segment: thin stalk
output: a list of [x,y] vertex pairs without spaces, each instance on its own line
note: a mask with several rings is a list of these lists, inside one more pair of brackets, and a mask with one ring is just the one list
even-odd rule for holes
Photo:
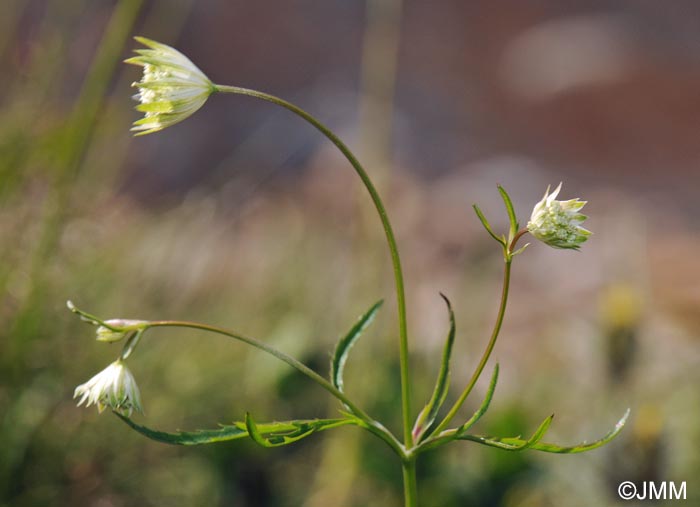
[[417,507],[418,503],[417,490],[416,465],[416,459],[415,456],[410,459],[402,461],[402,466],[404,490],[405,507]]
[[[443,420],[433,432],[435,434],[439,434],[450,422],[454,417],[472,390],[480,376],[492,352],[501,329],[505,314],[509,291],[512,257],[506,255],[504,270],[503,284],[499,309],[496,320],[490,339],[478,365],[466,387]],[[516,241],[513,241],[509,248],[510,252]]]
[[238,87],[222,85],[214,85],[214,89],[219,92],[230,93],[248,96],[267,101],[282,107],[294,113],[312,125],[328,138],[342,153],[350,163],[366,188],[374,204],[383,227],[390,252],[395,280],[399,326],[400,367],[404,443],[407,448],[412,448],[414,443],[412,433],[408,342],[404,280],[396,239],[385,207],[374,185],[363,167],[348,147],[328,128],[313,116],[302,109],[278,97],[259,91]]
[[527,228],[522,229],[516,233],[510,245],[509,249],[509,253],[512,254],[519,239],[529,232]]
[[[354,415],[361,419],[366,424],[362,426],[383,440],[402,457],[406,456],[403,447],[389,431],[368,415],[365,411],[358,407],[343,393],[327,380],[310,368],[296,359],[254,338],[244,336],[216,326],[186,321],[150,321],[143,331],[138,333],[137,337],[148,328],[159,327],[180,327],[201,330],[220,334],[242,342],[267,353],[286,363],[315,382],[348,407]],[[129,341],[125,347],[134,348]]]
[[363,410],[358,407],[340,391],[328,381],[317,373],[296,359],[254,338],[241,335],[225,329],[210,325],[186,321],[152,321],[148,323],[148,328],[157,327],[181,327],[202,330],[227,336],[252,346],[269,354],[286,363],[318,384],[325,389],[349,408],[357,415],[369,422],[373,420]]

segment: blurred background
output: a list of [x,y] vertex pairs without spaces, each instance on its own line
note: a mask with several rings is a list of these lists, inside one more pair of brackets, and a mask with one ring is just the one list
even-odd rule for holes
[[[376,322],[354,349],[345,375],[349,395],[397,433],[400,426],[395,304],[390,266],[378,219],[349,165],[320,134],[284,110],[240,96],[215,96],[188,121],[154,135],[133,139],[128,128],[138,117],[130,97],[140,70],[121,63],[137,45],[130,37],[141,34],[180,48],[216,82],[260,89],[293,101],[327,123],[356,151],[384,195],[396,229],[406,271],[416,408],[429,398],[448,324],[440,290],[453,300],[457,319],[452,398],[465,384],[488,338],[500,292],[501,253],[470,211],[477,201],[495,228],[505,229],[507,220],[495,184],[508,188],[523,224],[548,184],[564,183],[561,198],[585,198],[593,237],[578,254],[534,244],[516,260],[509,311],[495,355],[502,375],[490,410],[475,430],[504,436],[530,433],[549,413],[557,414],[547,440],[570,444],[601,437],[630,406],[632,418],[621,436],[606,448],[575,456],[501,452],[464,442],[425,455],[419,469],[422,506],[615,506],[620,481],[687,481],[688,506],[700,500],[700,337],[700,275],[696,258],[700,243],[700,7],[696,1],[535,0],[531,1],[306,0],[4,0],[0,20],[0,389],[0,506],[400,506],[401,471],[392,453],[359,429],[341,428],[280,449],[263,449],[247,441],[192,448],[171,447],[144,439],[113,416],[75,407],[72,390],[115,359],[121,347],[94,342],[94,329],[65,310],[66,299],[103,318],[188,319],[222,325],[271,343],[325,374],[333,344],[376,299],[388,300]],[[208,428],[253,414],[260,421],[334,416],[338,403],[291,369],[237,343],[190,331],[158,331],[148,335],[129,362],[141,390],[146,413],[136,421],[164,430]],[[463,411],[465,420],[484,395],[485,377]]]

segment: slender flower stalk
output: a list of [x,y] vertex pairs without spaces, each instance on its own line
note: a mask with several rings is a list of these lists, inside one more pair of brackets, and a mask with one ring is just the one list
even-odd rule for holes
[[133,376],[123,361],[117,360],[83,384],[79,385],[74,392],[74,398],[81,397],[77,404],[79,406],[87,401],[86,407],[95,404],[101,414],[107,407],[126,416],[131,416],[133,410],[143,413],[140,396],[140,392]]
[[369,176],[352,151],[328,128],[308,112],[278,97],[254,90],[239,87],[213,84],[186,56],[169,46],[141,37],[136,37],[137,41],[152,49],[138,50],[139,56],[126,60],[126,63],[144,66],[144,74],[141,81],[133,84],[141,90],[137,97],[141,103],[136,109],[146,113],[145,118],[137,121],[133,129],[139,135],[156,132],[185,119],[202,106],[212,92],[232,93],[261,99],[285,108],[311,124],[330,140],[343,154],[357,173],[373,201],[383,227],[390,252],[395,280],[399,326],[399,345],[404,443],[409,448],[413,446],[409,365],[407,317],[403,273],[395,236],[384,204]]
[[475,210],[482,223],[491,236],[502,245],[504,254],[504,269],[502,289],[498,312],[489,341],[476,368],[467,385],[433,433],[438,434],[448,426],[470,394],[484,369],[492,353],[501,330],[504,319],[508,301],[513,258],[524,250],[528,245],[516,250],[517,242],[527,233],[527,229],[517,230],[518,222],[510,198],[505,189],[498,187],[509,214],[510,224],[509,240],[495,235],[479,208],[475,206]]
[[[506,258],[504,268],[504,273],[501,298],[496,320],[490,339],[477,367],[471,377],[467,385],[442,421],[432,433],[437,434],[447,427],[459,410],[473,389],[490,357],[500,332],[503,322],[507,305],[509,293],[511,272],[512,258]],[[510,251],[512,251],[515,242],[511,243]]]
[[328,128],[313,116],[302,109],[282,99],[266,93],[239,87],[220,85],[215,85],[215,91],[244,95],[264,100],[285,108],[311,124],[332,142],[346,158],[360,178],[372,200],[382,224],[390,253],[394,273],[399,325],[399,339],[400,369],[402,404],[402,415],[404,438],[404,445],[408,448],[413,447],[413,440],[411,414],[411,404],[407,322],[405,293],[403,272],[397,244],[391,223],[382,200],[367,172],[349,148]]

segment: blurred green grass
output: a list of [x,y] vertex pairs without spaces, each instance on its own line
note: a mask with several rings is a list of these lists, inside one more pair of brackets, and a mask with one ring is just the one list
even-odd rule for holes
[[[160,199],[149,207],[128,175],[129,76],[119,64],[135,26],[159,26],[161,32],[179,30],[177,15],[159,22],[164,7],[131,0],[89,7],[86,1],[51,1],[41,5],[8,2],[0,49],[4,80],[0,84],[0,317],[5,324],[0,332],[0,506],[92,505],[231,505],[242,506],[401,505],[400,473],[392,455],[368,436],[346,428],[278,450],[261,450],[248,441],[197,448],[173,448],[146,441],[111,416],[74,407],[72,389],[113,360],[119,348],[93,342],[93,330],[65,310],[66,298],[104,318],[189,319],[220,324],[266,340],[324,373],[335,340],[373,300],[388,298],[383,313],[351,356],[347,382],[354,397],[393,429],[398,427],[398,369],[390,270],[374,221],[347,168],[321,148],[295,182],[263,185],[233,210],[224,191],[204,185],[190,189],[184,199]],[[676,275],[672,248],[615,253],[617,220],[599,221],[594,246],[577,257],[554,256],[533,245],[516,269],[511,310],[496,354],[504,371],[492,408],[478,429],[486,433],[528,433],[547,413],[558,412],[551,436],[567,443],[602,435],[629,404],[634,408],[630,428],[608,448],[578,457],[504,453],[467,444],[427,455],[420,468],[420,492],[427,506],[616,505],[615,489],[620,480],[689,480],[700,475],[700,458],[689,443],[696,441],[700,421],[694,300],[666,287]],[[495,311],[500,256],[468,214],[469,198],[498,200],[478,192],[456,196],[454,188],[483,188],[484,182],[457,176],[426,183],[397,171],[384,181],[406,260],[417,402],[428,396],[447,322],[437,290],[446,291],[457,308],[458,338],[454,384],[465,383]],[[248,410],[261,420],[330,415],[338,408],[332,399],[287,368],[238,344],[191,332],[158,331],[142,343],[130,364],[142,390],[148,425],[165,429],[209,427],[240,418]],[[88,15],[103,22],[99,45],[76,67],[69,37]],[[10,28],[31,25],[28,38]],[[636,224],[621,212],[617,218],[634,229]],[[633,201],[624,201],[624,210],[636,209]],[[606,204],[613,215],[621,203]]]

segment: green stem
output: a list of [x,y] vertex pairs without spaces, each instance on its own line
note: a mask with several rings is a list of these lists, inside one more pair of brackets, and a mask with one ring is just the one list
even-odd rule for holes
[[[403,447],[388,430],[379,424],[364,411],[358,407],[343,393],[327,380],[310,368],[296,359],[256,339],[238,334],[223,328],[204,324],[186,321],[149,321],[142,331],[136,334],[138,338],[146,329],[156,327],[180,327],[201,330],[220,334],[242,342],[265,352],[286,363],[315,382],[348,407],[354,415],[361,419],[365,424],[365,428],[382,439],[396,452],[401,456],[406,456]],[[133,348],[129,342],[125,347]]]
[[520,238],[521,238],[526,234],[529,232],[527,228],[522,229],[516,233],[509,247],[509,251],[508,253],[511,257],[512,259],[512,253],[515,249],[515,247]]
[[510,281],[512,257],[509,255],[517,239],[511,243],[508,249],[505,261],[503,285],[500,304],[495,324],[490,339],[478,365],[466,387],[443,420],[432,433],[438,435],[450,422],[454,417],[472,390],[480,376],[492,352],[501,329],[504,318],[508,297]]
[[209,325],[186,321],[150,321],[147,326],[148,328],[157,327],[180,327],[196,329],[221,334],[245,343],[274,356],[294,368],[320,385],[348,407],[357,415],[368,421],[374,420],[361,409],[353,404],[351,400],[328,381],[317,373],[296,359],[254,338],[244,336],[225,329]]
[[280,98],[266,93],[239,87],[220,85],[213,85],[215,90],[219,92],[230,93],[248,96],[267,101],[282,107],[294,113],[312,125],[328,138],[342,153],[350,163],[358,175],[370,195],[377,211],[383,227],[390,252],[395,280],[399,323],[399,334],[403,431],[405,446],[410,449],[414,444],[412,432],[408,345],[405,293],[403,274],[396,239],[384,205],[375,187],[364,168],[346,145],[328,128],[313,116],[302,109]]
[[414,456],[410,459],[402,461],[402,466],[404,490],[405,507],[417,507],[418,503],[417,490],[416,465],[416,457]]

